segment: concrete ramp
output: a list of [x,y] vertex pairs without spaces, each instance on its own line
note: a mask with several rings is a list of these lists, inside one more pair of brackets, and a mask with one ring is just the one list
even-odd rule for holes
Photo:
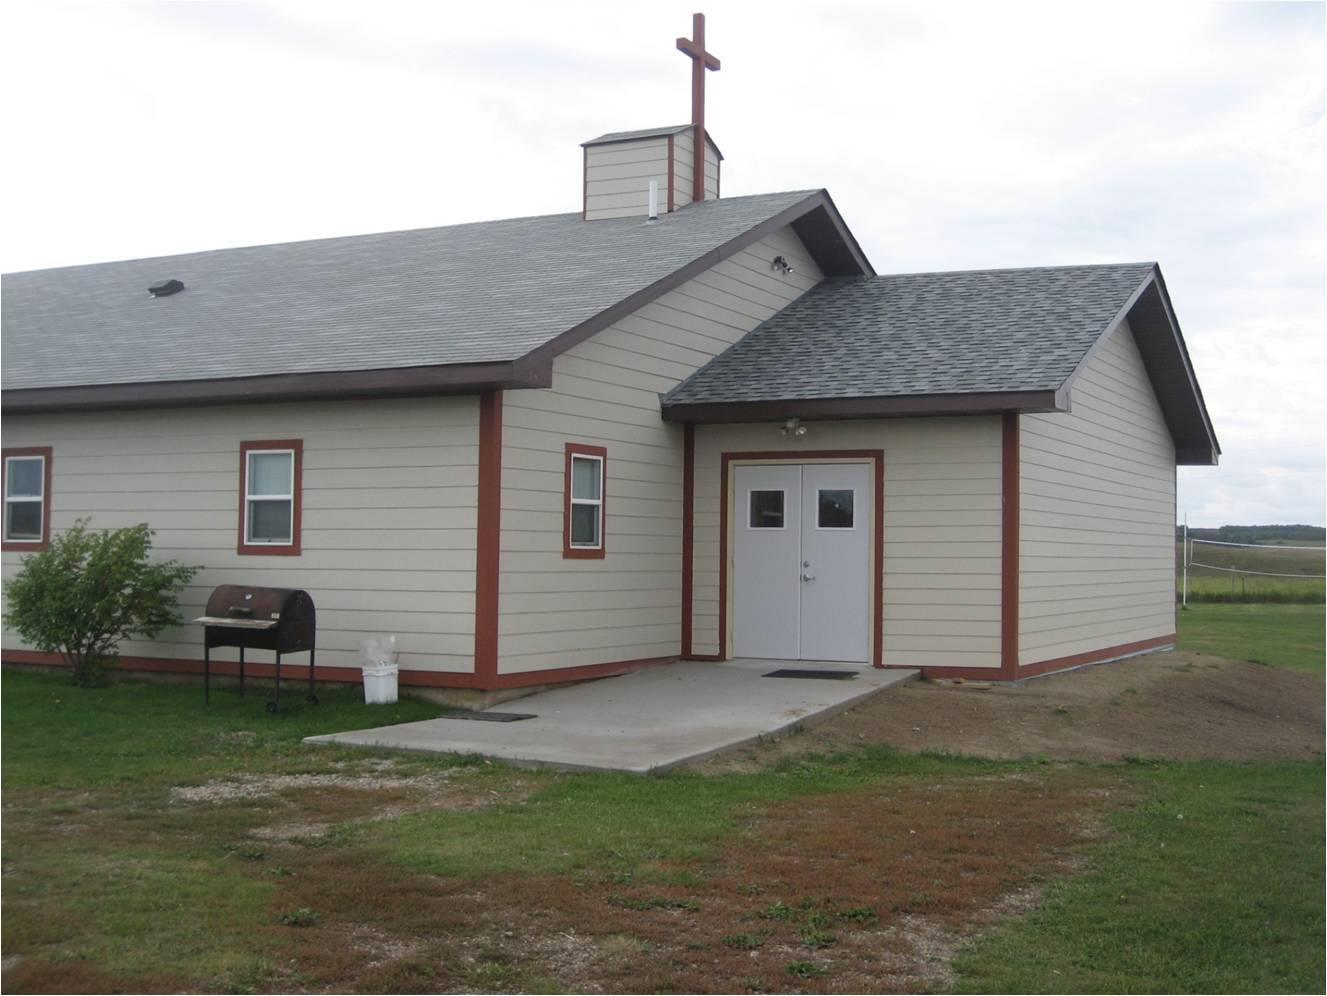
[[[484,712],[534,714],[534,718],[511,722],[491,722],[446,718],[305,738],[309,742],[444,753],[477,754],[518,764],[639,773],[658,772],[765,739],[780,737],[824,719],[917,676],[918,671],[811,662],[736,660],[722,663],[682,662],[543,692],[496,706]],[[788,668],[855,673],[850,679],[784,678],[762,677],[768,672]]]

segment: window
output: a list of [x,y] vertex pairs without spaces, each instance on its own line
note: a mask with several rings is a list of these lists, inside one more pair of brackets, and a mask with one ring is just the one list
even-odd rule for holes
[[604,558],[606,448],[577,444],[566,444],[564,532],[564,558],[600,559]]
[[749,529],[784,529],[784,503],[785,493],[781,490],[751,490],[749,494]]
[[302,468],[302,440],[277,440],[241,443],[240,494],[241,501],[238,552],[242,554],[297,555],[300,550]]
[[50,524],[49,519],[52,452],[49,446],[3,449],[3,549],[9,551],[36,551],[45,549],[49,541]]
[[854,529],[854,504],[855,492],[850,489],[817,489],[817,529]]

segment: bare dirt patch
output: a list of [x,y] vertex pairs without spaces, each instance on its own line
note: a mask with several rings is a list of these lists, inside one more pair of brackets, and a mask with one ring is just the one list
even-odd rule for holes
[[1250,760],[1311,759],[1322,755],[1324,743],[1324,686],[1319,676],[1199,654],[1171,651],[1034,679],[1016,687],[979,682],[920,681],[891,689],[860,706],[785,740],[712,759],[697,767],[712,772],[755,769],[780,756],[812,752],[832,752],[870,744],[888,744],[909,752],[938,751],[999,759],[1039,756],[1055,759],[1111,762],[1131,758]]
[[234,776],[171,789],[171,802],[177,805],[211,805],[262,800],[269,802],[274,819],[248,830],[250,836],[269,841],[305,841],[318,838],[339,824],[356,820],[388,820],[408,813],[432,810],[469,811],[524,799],[529,787],[519,779],[497,791],[480,782],[472,768],[445,769],[414,775],[393,775],[390,767],[379,766],[366,773],[322,773]]
[[[1133,799],[1129,785],[1107,772],[1047,767],[1031,774],[880,783],[867,790],[791,800],[756,815],[716,863],[659,867],[644,878],[503,875],[479,882],[414,875],[363,854],[354,859],[314,849],[292,857],[296,874],[280,880],[272,911],[304,907],[322,912],[322,923],[308,930],[271,929],[284,935],[293,973],[307,989],[349,991],[521,991],[546,985],[580,992],[855,992],[944,990],[951,982],[949,960],[963,939],[1034,901],[1044,880],[1073,869],[1083,848],[1100,838],[1106,812]],[[789,970],[810,965],[805,979]]]

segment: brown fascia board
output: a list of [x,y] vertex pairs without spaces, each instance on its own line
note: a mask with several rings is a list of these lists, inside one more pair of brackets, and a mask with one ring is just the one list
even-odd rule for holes
[[[828,276],[849,275],[876,275],[874,270],[843,221],[827,192],[823,188],[643,289],[632,294],[590,319],[556,337],[525,356],[526,361],[544,363],[578,344],[737,253],[771,233],[792,224],[811,252]],[[800,222],[809,234],[809,239],[797,227]]]
[[1062,410],[1055,391],[1038,391],[811,399],[675,404],[663,406],[663,417],[666,422],[707,424],[733,422],[776,422],[794,418],[820,420],[835,420],[890,417],[993,414],[1012,411],[1025,412],[1049,412]]
[[1143,325],[1141,310],[1159,308],[1169,335],[1169,343],[1174,349],[1193,408],[1191,415],[1196,414],[1205,438],[1203,442],[1195,443],[1186,438],[1181,426],[1175,424],[1176,414],[1174,402],[1167,398],[1158,378],[1161,374],[1147,362],[1153,350],[1145,343],[1138,343],[1150,381],[1161,405],[1173,438],[1176,442],[1177,464],[1216,465],[1221,451],[1181,332],[1158,264],[1152,262],[1151,270],[1120,308],[1059,389],[1064,401],[1064,410],[1071,410],[1072,385],[1123,320],[1129,317],[1136,333]]
[[136,408],[162,408],[264,401],[294,401],[469,393],[500,388],[534,388],[551,386],[551,364],[522,361],[354,371],[306,373],[222,379],[5,390],[0,398],[0,409],[6,414],[42,413],[75,410],[106,410]]
[[[1154,273],[1156,285],[1160,300],[1181,359],[1182,365],[1210,443],[1212,452],[1219,457],[1221,449],[1205,403],[1204,397],[1190,358],[1160,267],[1156,265]],[[1213,458],[1212,463],[1218,462]]]

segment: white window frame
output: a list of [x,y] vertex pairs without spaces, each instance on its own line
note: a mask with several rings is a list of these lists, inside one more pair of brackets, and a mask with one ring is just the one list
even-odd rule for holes
[[[291,448],[249,448],[245,453],[244,538],[244,546],[291,547],[295,545],[295,503],[296,451]],[[252,459],[254,455],[272,455],[285,453],[290,459],[290,481],[288,493],[283,495],[275,494],[255,495],[251,493],[252,471]],[[288,501],[290,527],[288,540],[265,540],[252,538],[252,501],[280,501]]]
[[[568,546],[574,550],[602,550],[604,545],[604,522],[603,509],[604,487],[604,458],[597,455],[572,452],[571,457],[571,472],[568,484],[569,504]],[[575,493],[575,463],[579,460],[596,462],[597,466],[598,488],[599,499],[576,498]],[[576,505],[588,505],[596,507],[596,530],[597,542],[593,543],[576,542],[574,535],[574,510]]]
[[[4,543],[41,545],[46,534],[46,518],[47,514],[46,501],[46,456],[42,454],[8,455],[4,460],[4,481],[5,507],[3,511],[2,535]],[[37,460],[42,465],[39,476],[40,490],[38,496],[14,496],[10,485],[9,470],[11,462]],[[9,535],[10,518],[7,511],[11,504],[36,502],[39,506],[40,516],[36,538],[16,538]]]

